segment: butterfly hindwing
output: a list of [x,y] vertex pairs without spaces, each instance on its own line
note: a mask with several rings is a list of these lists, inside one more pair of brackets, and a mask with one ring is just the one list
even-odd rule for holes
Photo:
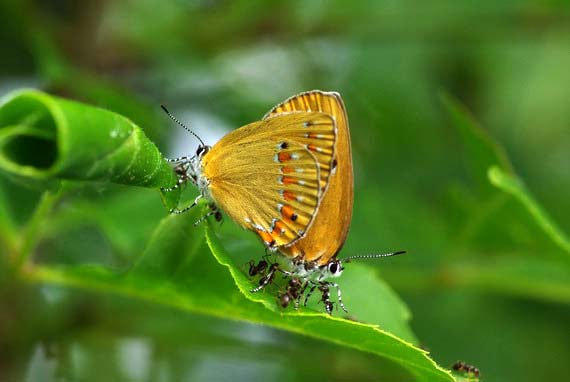
[[335,148],[336,128],[333,118],[326,113],[310,112],[289,112],[278,114],[245,126],[227,135],[202,159],[202,172],[209,182],[209,190],[214,201],[239,224],[246,228],[257,232],[265,244],[271,248],[290,245],[305,235],[315,217],[323,192],[321,171],[329,172]]
[[[295,112],[325,112],[334,118],[335,114],[333,109],[334,107],[333,101],[323,95],[327,94],[320,91],[309,91],[289,98],[269,111],[264,117],[264,119],[271,118],[279,114]],[[322,145],[322,141],[328,139],[328,137],[322,136],[316,132],[309,136],[303,137],[301,142],[307,145],[315,145],[311,148],[315,148],[315,154],[321,170],[320,177],[320,185],[323,192],[325,192],[328,185],[329,176],[332,169],[332,161],[328,153],[323,153],[316,148]]]
[[[326,194],[320,199],[319,212],[311,226],[310,232],[302,239],[297,241],[291,246],[279,248],[282,253],[290,257],[301,257],[307,261],[316,261],[320,264],[325,264],[337,255],[342,247],[347,236],[351,220],[353,203],[353,177],[351,147],[348,120],[345,106],[339,93],[314,90],[293,96],[273,108],[266,116],[295,111],[313,111],[324,112],[334,117],[336,128],[335,155],[333,159],[333,169],[326,183]],[[321,184],[324,180],[323,176],[327,173],[321,172]]]

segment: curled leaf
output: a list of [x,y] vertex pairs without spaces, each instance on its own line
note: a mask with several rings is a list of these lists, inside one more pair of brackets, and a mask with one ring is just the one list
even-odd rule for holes
[[[0,104],[0,169],[17,176],[39,180],[55,179],[66,180],[93,180],[153,188],[172,186],[176,181],[176,176],[155,145],[149,140],[141,129],[128,119],[110,111],[32,90],[27,90],[14,93],[6,97]],[[179,193],[175,192],[166,196],[165,204],[171,206],[177,202]]]

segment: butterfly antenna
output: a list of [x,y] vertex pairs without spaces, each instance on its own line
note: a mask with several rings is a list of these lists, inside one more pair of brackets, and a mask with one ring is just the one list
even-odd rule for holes
[[369,259],[374,258],[389,257],[407,253],[405,252],[407,251],[396,251],[398,252],[380,254],[362,255],[350,256],[342,260],[345,262],[349,262],[354,259]]
[[161,105],[161,107],[168,116],[176,123],[184,129],[190,133],[197,138],[200,142],[202,146],[206,146],[205,144],[198,135],[191,130],[182,123],[175,117],[170,113],[164,105]]

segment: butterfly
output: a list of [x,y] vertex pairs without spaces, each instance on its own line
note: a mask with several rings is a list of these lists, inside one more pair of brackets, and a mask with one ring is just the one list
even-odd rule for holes
[[[189,181],[198,187],[200,194],[193,204],[182,210],[174,210],[170,212],[180,213],[192,207],[203,197],[211,201],[212,210],[220,208],[242,227],[257,233],[267,248],[271,250],[292,245],[304,237],[315,219],[321,200],[326,192],[333,162],[337,131],[334,117],[324,112],[292,110],[267,115],[261,120],[249,124],[229,133],[212,147],[201,142],[194,157],[182,157],[171,160],[179,176],[179,184]],[[167,191],[177,188],[178,184],[172,188],[163,190]]]
[[[170,212],[181,213],[194,206],[200,198],[209,199],[211,211],[203,218],[213,214],[219,218],[219,208],[226,212],[237,224],[256,233],[269,251],[279,251],[288,261],[287,266],[269,265],[264,258],[256,265],[250,262],[250,274],[263,272],[259,285],[251,291],[257,292],[272,282],[277,271],[291,278],[285,290],[279,297],[281,305],[286,307],[292,299],[298,308],[300,298],[305,294],[305,303],[314,290],[318,288],[327,312],[331,313],[333,305],[330,299],[330,287],[337,288],[339,305],[345,310],[338,285],[325,279],[339,276],[343,270],[343,263],[358,257],[374,257],[391,256],[402,252],[367,256],[353,256],[342,261],[336,258],[346,239],[351,222],[353,202],[353,174],[349,127],[346,109],[339,93],[314,90],[293,96],[274,107],[259,121],[244,126],[228,134],[212,147],[206,145],[192,132],[201,142],[194,157],[183,157],[170,160],[179,176],[179,183],[170,190],[189,180],[201,191],[194,203],[183,209]],[[163,107],[173,120],[183,126]]]
[[[324,303],[326,311],[330,314],[333,306],[330,297],[330,288],[334,287],[337,291],[339,305],[346,311],[338,284],[327,280],[341,275],[344,269],[343,264],[357,258],[373,258],[391,256],[403,253],[403,251],[365,256],[351,256],[342,260],[337,257],[346,240],[351,222],[354,196],[353,171],[349,125],[345,105],[339,93],[314,90],[293,96],[276,106],[263,117],[268,118],[285,113],[304,111],[325,113],[333,117],[336,125],[336,142],[332,160],[332,166],[325,192],[321,197],[319,209],[308,234],[290,245],[278,249],[282,254],[291,259],[291,270],[287,273],[292,277],[279,298],[281,306],[285,307],[293,300],[297,309],[300,297],[309,289],[305,297],[305,304],[314,290],[318,288],[322,295],[321,301]],[[270,272],[266,277],[261,279],[258,289],[263,288],[265,283],[272,276]]]

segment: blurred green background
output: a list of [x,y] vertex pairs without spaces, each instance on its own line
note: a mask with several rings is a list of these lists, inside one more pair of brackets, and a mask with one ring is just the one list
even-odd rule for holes
[[[260,118],[270,107],[291,95],[310,89],[334,90],[342,93],[350,119],[355,171],[355,209],[350,233],[343,256],[406,249],[410,254],[388,261],[369,262],[405,301],[413,315],[411,326],[421,343],[441,366],[450,367],[457,359],[472,363],[482,371],[482,381],[546,381],[567,379],[570,374],[570,254],[557,246],[520,202],[490,184],[445,105],[445,94],[465,105],[478,123],[504,148],[516,173],[562,231],[570,232],[570,8],[565,1],[430,1],[233,1],[3,1],[0,5],[0,97],[17,88],[32,87],[115,111],[134,120],[168,157],[193,153],[197,142],[167,120],[158,107],[162,102],[211,144],[225,132]],[[105,294],[31,284],[0,272],[0,380],[50,381],[297,380],[309,377],[324,380],[409,380],[391,365],[372,355],[265,327],[189,313]],[[33,261],[44,264],[105,264],[124,270],[132,264],[165,211],[156,191],[93,183],[74,196],[43,229]],[[25,227],[45,185],[25,183],[0,172],[0,214],[9,214],[19,227]],[[226,219],[221,233],[249,243],[256,240]],[[0,252],[9,247],[1,241],[9,235],[0,235]],[[7,257],[0,256],[0,266],[5,270]],[[229,253],[239,242],[228,245]]]

